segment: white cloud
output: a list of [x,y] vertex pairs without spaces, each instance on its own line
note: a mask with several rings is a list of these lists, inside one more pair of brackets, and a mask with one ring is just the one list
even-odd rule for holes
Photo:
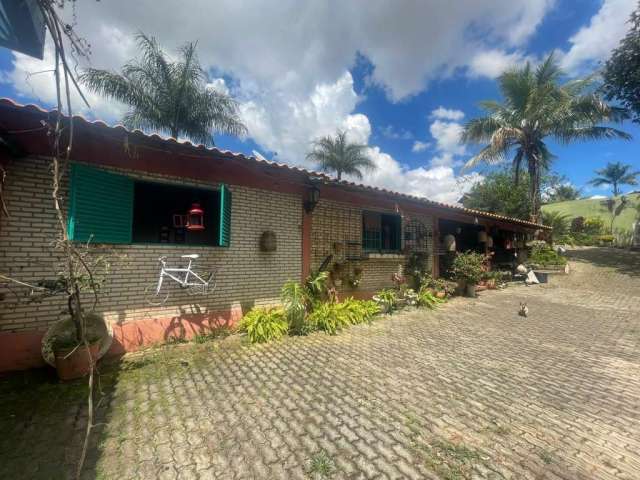
[[[203,64],[240,82],[244,88],[287,90],[307,96],[318,84],[331,84],[351,67],[358,53],[367,57],[373,65],[372,79],[387,90],[391,99],[397,101],[422,91],[430,80],[466,65],[477,51],[486,50],[489,44],[517,48],[531,36],[552,5],[553,0],[460,0],[452,3],[433,0],[399,3],[380,0],[368,1],[365,9],[361,3],[335,0],[300,3],[296,0],[282,0],[277,2],[221,0],[214,4],[207,0],[183,1],[180,9],[158,8],[157,1],[141,0],[127,3],[127,14],[123,16],[121,2],[75,2],[77,32],[92,44],[92,64],[99,68],[117,68],[138,52],[132,37],[138,30],[156,36],[164,46],[172,49],[188,40],[198,40],[198,51]],[[71,24],[72,9],[67,7],[64,16]]]
[[564,69],[572,73],[579,73],[584,67],[588,67],[595,62],[607,59],[612,51],[627,32],[629,28],[628,18],[637,4],[637,0],[604,0],[601,8],[591,19],[588,25],[583,27],[569,39],[571,47],[563,57],[561,63]]
[[594,199],[598,200],[602,199],[606,199],[607,197],[603,195],[594,195],[588,198],[590,199]]
[[229,95],[230,91],[226,83],[224,78],[216,78],[206,84],[206,88],[224,95]]
[[428,149],[431,144],[428,142],[419,141],[415,141],[412,147],[412,152],[417,153],[423,152],[424,151]]
[[468,72],[471,77],[487,77],[492,79],[496,78],[509,68],[523,64],[527,61],[531,61],[531,58],[518,51],[511,53],[498,49],[492,49],[478,52],[470,61]]
[[371,147],[368,152],[377,169],[365,174],[364,183],[411,195],[419,196],[446,203],[454,203],[476,183],[484,177],[475,172],[463,177],[457,177],[453,169],[449,166],[438,166],[427,168],[423,166],[411,169],[403,166],[388,154],[383,152],[377,147]]
[[430,117],[432,118],[448,120],[455,120],[453,121],[461,120],[466,115],[462,111],[454,109],[447,109],[442,106],[437,107],[439,108],[434,109],[431,113]]
[[[57,99],[53,69],[55,64],[55,55],[50,43],[45,47],[43,60],[17,53],[14,53],[13,70],[9,72],[4,80],[11,83],[22,101],[35,101],[43,106],[56,107]],[[91,108],[87,108],[77,91],[71,86],[72,109],[74,114],[82,114],[111,121],[121,118],[126,111],[126,107],[122,104],[108,99],[83,89],[83,93]],[[66,113],[66,103],[63,107]]]
[[240,109],[241,116],[249,131],[249,136],[264,148],[277,154],[278,160],[294,164],[309,166],[305,157],[311,141],[325,135],[333,135],[339,130],[345,130],[350,140],[359,143],[367,144],[371,133],[371,126],[367,117],[362,114],[352,114],[358,101],[358,97],[353,88],[353,78],[349,72],[345,72],[334,84],[318,84],[310,96],[294,96],[281,93],[277,96],[262,94],[254,95],[251,100],[241,101]]
[[466,151],[465,145],[461,143],[460,139],[463,131],[463,127],[460,123],[452,121],[445,121],[437,119],[432,122],[429,128],[431,134],[436,141],[436,148],[443,153],[448,153],[454,155],[464,155]]

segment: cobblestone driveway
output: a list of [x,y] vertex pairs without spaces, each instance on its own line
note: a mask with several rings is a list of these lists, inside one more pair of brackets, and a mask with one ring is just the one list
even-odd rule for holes
[[[594,479],[640,479],[640,255],[610,250],[582,250],[573,253],[573,274],[540,287],[517,287],[486,293],[476,300],[456,299],[436,312],[407,312],[332,336],[314,335],[260,347],[242,347],[233,339],[201,345],[156,350],[152,355],[105,375],[103,396],[85,478],[180,478],[229,479],[366,478],[395,479],[433,478]],[[1,478],[63,478],[75,459],[83,425],[82,389],[66,391],[60,399],[60,387],[48,385],[18,391],[14,390],[0,402],[3,414],[0,471]],[[529,302],[529,318],[517,316],[519,301]]]

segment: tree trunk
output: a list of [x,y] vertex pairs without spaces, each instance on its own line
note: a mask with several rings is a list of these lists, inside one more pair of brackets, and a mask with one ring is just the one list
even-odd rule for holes
[[540,211],[540,171],[535,158],[531,157],[528,160],[528,171],[530,179],[530,190],[529,194],[531,205],[530,220],[535,223],[538,223]]
[[342,171],[338,170],[337,173],[337,180],[340,181],[341,179]]
[[614,181],[613,184],[613,191],[614,197],[618,196],[619,194],[619,190],[617,182]]

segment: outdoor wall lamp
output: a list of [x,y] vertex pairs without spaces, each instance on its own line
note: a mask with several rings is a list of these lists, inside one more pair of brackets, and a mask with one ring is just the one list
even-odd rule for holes
[[320,194],[320,190],[316,185],[312,185],[306,192],[306,198],[303,204],[303,207],[306,213],[312,213],[319,201]]

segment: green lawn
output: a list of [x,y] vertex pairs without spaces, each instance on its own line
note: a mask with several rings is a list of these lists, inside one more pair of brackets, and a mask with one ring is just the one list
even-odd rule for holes
[[[560,202],[542,206],[543,211],[558,211],[572,218],[580,216],[586,217],[600,217],[605,221],[605,225],[609,225],[611,217],[606,208],[601,204],[602,200],[594,199],[581,199],[579,200]],[[627,195],[631,205],[625,209],[619,217],[615,220],[614,229],[631,231],[632,225],[637,215],[636,205],[640,204],[640,194]]]

